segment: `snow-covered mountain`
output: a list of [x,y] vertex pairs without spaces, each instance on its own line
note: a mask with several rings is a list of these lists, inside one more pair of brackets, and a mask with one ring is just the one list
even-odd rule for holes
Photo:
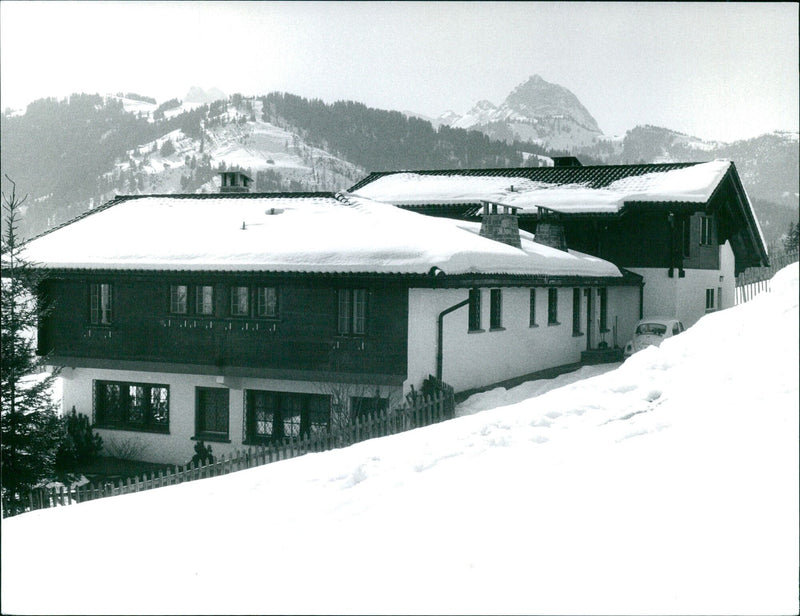
[[[218,192],[219,176],[214,173],[203,176],[196,173],[197,165],[204,165],[213,171],[219,167],[244,169],[256,180],[256,191],[295,190],[336,190],[353,182],[364,175],[364,170],[321,149],[311,145],[290,129],[274,125],[262,119],[262,101],[245,99],[241,107],[228,106],[215,123],[207,127],[201,137],[188,136],[180,130],[175,130],[128,152],[127,159],[117,163],[113,172],[107,173],[108,179],[117,179],[121,176],[135,177],[135,184],[129,185],[127,194],[194,192]],[[181,106],[171,111],[174,115],[200,104],[185,101]],[[103,200],[113,197],[115,190],[101,196]],[[172,147],[164,148],[167,141],[171,141]],[[259,172],[268,172],[265,177],[259,176]]]
[[537,143],[553,149],[563,150],[592,144],[603,134],[595,120],[574,94],[565,87],[546,81],[538,75],[534,75],[518,86],[508,95],[501,105],[497,106],[487,100],[481,100],[465,114],[459,115],[451,111],[446,112],[437,118],[438,123],[460,128],[469,128],[479,130],[494,138],[509,140],[517,139]]

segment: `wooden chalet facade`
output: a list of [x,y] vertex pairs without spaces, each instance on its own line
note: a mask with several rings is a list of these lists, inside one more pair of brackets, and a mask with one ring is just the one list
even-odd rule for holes
[[641,277],[604,261],[535,244],[529,234],[517,231],[518,249],[491,238],[476,225],[420,216],[385,204],[328,193],[257,194],[234,192],[224,194],[121,197],[29,242],[28,254],[48,272],[41,289],[56,308],[39,324],[39,352],[62,371],[64,409],[89,414],[111,454],[127,446],[143,460],[182,463],[190,458],[196,441],[213,442],[215,453],[329,429],[334,414],[401,404],[404,396],[432,375],[462,391],[577,362],[588,348],[621,346],[640,313]]
[[688,327],[706,313],[734,305],[735,276],[749,267],[768,265],[768,257],[759,226],[734,164],[729,161],[596,166],[582,166],[573,156],[555,160],[556,166],[506,169],[436,170],[372,173],[349,189],[352,194],[379,199],[425,215],[475,221],[481,216],[481,200],[490,199],[518,207],[519,228],[536,234],[542,224],[562,227],[567,247],[590,254],[644,276],[643,310],[646,315],[677,315]]

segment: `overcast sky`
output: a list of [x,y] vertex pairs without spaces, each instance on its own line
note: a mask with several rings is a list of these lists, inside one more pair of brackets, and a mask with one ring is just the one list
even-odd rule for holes
[[134,92],[163,100],[184,97],[191,86],[218,87],[225,93],[262,94],[277,90],[330,101],[352,99],[371,106],[436,116],[449,109],[463,113],[483,98],[499,105],[513,88],[535,73],[574,92],[607,135],[620,134],[640,123],[655,124],[707,139],[734,140],[776,130],[798,131],[798,5],[793,2],[780,3],[426,2],[43,2],[0,0],[0,71],[2,108],[23,108],[29,101],[47,96],[64,97],[73,92],[101,93]]

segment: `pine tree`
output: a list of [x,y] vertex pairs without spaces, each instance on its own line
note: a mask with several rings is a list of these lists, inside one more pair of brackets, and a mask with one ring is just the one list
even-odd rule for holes
[[44,313],[39,294],[40,273],[22,256],[23,245],[18,241],[16,230],[20,207],[26,198],[17,199],[15,183],[6,176],[12,187],[10,195],[2,194],[2,204],[5,216],[5,227],[2,234],[2,312],[0,316],[2,335],[2,398],[0,419],[1,441],[0,472],[2,479],[2,503],[4,516],[24,511],[26,492],[48,477],[52,476],[55,455],[63,434],[62,425],[50,392],[57,374],[50,374],[42,378],[39,373],[41,362],[34,350],[34,333],[38,320]]
[[796,224],[791,222],[787,233],[783,240],[784,249],[788,253],[796,253],[800,248],[800,223]]

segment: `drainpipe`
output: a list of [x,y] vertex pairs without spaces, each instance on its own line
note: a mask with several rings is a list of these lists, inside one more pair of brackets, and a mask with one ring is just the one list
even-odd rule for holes
[[446,315],[460,308],[469,304],[469,298],[466,299],[440,312],[438,316],[437,345],[437,370],[436,375],[438,380],[442,382],[443,368],[443,322]]

